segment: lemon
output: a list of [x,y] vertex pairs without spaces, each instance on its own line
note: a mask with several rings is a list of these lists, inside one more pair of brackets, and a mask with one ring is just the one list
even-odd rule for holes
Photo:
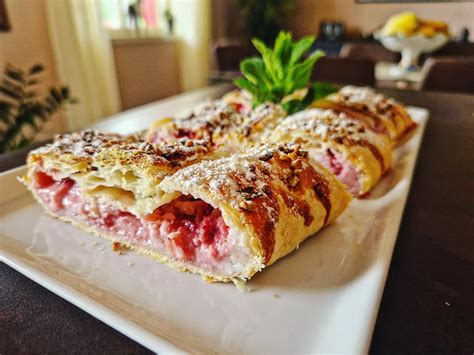
[[387,36],[391,36],[399,34],[410,35],[414,33],[418,26],[418,20],[415,13],[411,12],[404,12],[397,14],[390,17],[382,29],[382,34]]

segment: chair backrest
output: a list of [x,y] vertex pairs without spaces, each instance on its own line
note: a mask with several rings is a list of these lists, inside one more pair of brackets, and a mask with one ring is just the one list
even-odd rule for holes
[[474,56],[474,43],[464,43],[450,42],[445,45],[436,51],[432,52],[429,56],[445,57],[446,56],[455,56],[459,57]]
[[445,45],[439,49],[433,52],[429,53],[422,53],[420,60],[423,64],[428,58],[433,57],[458,57],[456,58],[463,57],[470,57],[474,56],[474,43],[464,43],[450,42]]
[[429,57],[424,64],[422,69],[423,77],[420,87],[421,90],[434,91],[450,91],[457,92],[474,93],[474,56],[472,57]]
[[381,44],[378,42],[370,42],[366,43],[362,42],[356,42],[352,43],[345,43],[342,47],[340,52],[340,56],[345,58],[360,59],[364,59],[371,60],[377,62],[377,61],[398,62],[400,59],[400,54],[396,52],[393,52],[387,49]]
[[335,57],[322,57],[316,64],[311,78],[316,81],[326,81],[338,84],[348,84],[374,86],[375,82],[375,65],[374,61],[365,59],[358,59]]
[[240,61],[246,57],[254,54],[255,52],[249,44],[237,42],[222,42],[214,44],[212,51],[215,64],[217,70],[221,72],[231,71],[232,72],[236,72],[240,71]]

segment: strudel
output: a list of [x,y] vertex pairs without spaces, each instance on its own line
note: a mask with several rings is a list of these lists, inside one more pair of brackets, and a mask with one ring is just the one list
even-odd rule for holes
[[223,100],[213,100],[205,103],[189,114],[179,118],[165,118],[155,121],[148,131],[146,138],[151,143],[169,142],[184,137],[191,139],[207,139],[217,146],[231,152],[236,152],[244,148],[257,145],[270,134],[286,115],[285,110],[279,105],[271,103],[262,104],[252,110],[241,110],[234,104],[230,104]]
[[305,239],[336,219],[345,209],[351,198],[338,180],[297,145],[265,146],[217,160],[205,160],[214,154],[205,143],[186,141],[163,145],[154,145],[131,138],[88,132],[57,138],[53,144],[33,151],[28,157],[28,174],[23,180],[35,197],[51,215],[181,270],[200,274],[209,281],[232,281],[245,280],[295,249]]
[[310,156],[321,163],[333,173],[346,186],[353,196],[360,196],[367,192],[378,182],[381,177],[391,166],[392,143],[388,136],[374,132],[361,123],[350,118],[344,113],[338,113],[332,110],[326,110],[314,108],[302,111],[288,117],[278,126],[268,140],[273,143],[285,143],[292,142],[300,144],[309,151]]
[[416,127],[416,123],[412,120],[405,107],[400,103],[395,100],[375,91],[371,88],[365,87],[346,86],[336,93],[329,96],[325,99],[314,103],[312,107],[331,109],[337,112],[342,112],[347,114],[349,118],[357,120],[364,124],[370,129],[378,133],[386,133],[395,142],[404,141],[413,132]]

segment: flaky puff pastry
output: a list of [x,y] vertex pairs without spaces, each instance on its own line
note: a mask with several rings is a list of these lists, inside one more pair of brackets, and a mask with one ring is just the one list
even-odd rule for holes
[[264,145],[249,151],[213,161],[206,161],[183,169],[162,181],[161,188],[174,196],[178,193],[202,200],[219,209],[231,233],[238,236],[238,241],[248,256],[247,261],[232,273],[223,273],[210,272],[196,265],[186,265],[187,270],[201,274],[210,281],[247,280],[259,271],[283,257],[298,247],[301,242],[335,220],[344,211],[351,199],[345,188],[330,172],[317,162],[309,158],[307,151],[301,150],[299,145],[292,144],[275,146]]
[[139,216],[143,216],[165,203],[170,197],[159,188],[159,184],[165,177],[170,175],[182,168],[206,159],[214,158],[215,154],[209,142],[201,141],[179,140],[167,145],[152,145],[136,135],[130,136],[122,136],[115,134],[105,134],[91,130],[81,132],[56,136],[53,143],[39,148],[30,152],[27,159],[28,173],[22,180],[33,191],[35,186],[34,175],[37,171],[46,173],[56,180],[73,179],[80,186],[82,191],[95,198],[104,197],[116,205]]
[[235,152],[247,147],[258,145],[280,122],[286,115],[285,110],[279,105],[271,103],[263,104],[248,112],[245,110],[240,112],[235,104],[230,104],[223,100],[213,100],[200,106],[190,114],[179,118],[165,118],[155,121],[146,134],[146,139],[151,143],[168,142],[184,137],[191,139],[205,139],[220,147],[222,151]]
[[327,97],[326,99],[313,103],[312,107],[327,109],[332,109],[337,112],[341,112],[346,113],[349,117],[359,121],[376,132],[388,134],[394,143],[406,140],[413,132],[416,127],[416,123],[412,120],[405,107],[405,106],[395,100],[375,91],[371,88],[365,87],[345,86],[338,92]]
[[268,140],[273,143],[286,143],[290,142],[302,144],[303,148],[309,150],[311,156],[319,161],[334,173],[349,189],[354,196],[362,195],[371,189],[379,180],[382,175],[390,168],[392,159],[392,143],[388,136],[370,131],[362,124],[347,117],[346,113],[337,113],[332,110],[308,109],[289,116],[277,127]]

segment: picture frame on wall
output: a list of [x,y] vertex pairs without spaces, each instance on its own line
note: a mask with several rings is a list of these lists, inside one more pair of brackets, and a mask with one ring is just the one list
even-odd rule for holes
[[5,0],[0,0],[0,32],[8,32],[11,28],[9,20],[7,11],[6,6]]

